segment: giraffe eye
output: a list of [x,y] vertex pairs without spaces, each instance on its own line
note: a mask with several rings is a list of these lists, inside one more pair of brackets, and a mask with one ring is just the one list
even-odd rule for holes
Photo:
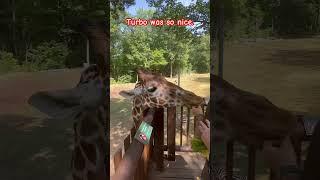
[[147,90],[149,92],[153,92],[158,88],[154,87],[148,87]]

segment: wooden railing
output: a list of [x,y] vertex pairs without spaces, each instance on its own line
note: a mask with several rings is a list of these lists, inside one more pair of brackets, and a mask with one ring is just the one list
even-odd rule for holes
[[[167,145],[164,144],[164,108],[150,109],[144,120],[152,125],[154,129],[150,141],[149,145],[144,145],[133,138],[137,130],[133,127],[131,130],[130,134],[125,138],[123,143],[124,147],[124,155],[121,147],[115,154],[114,158],[115,176],[111,179],[122,180],[132,179],[137,180],[148,179],[149,174],[148,174],[151,162],[154,161],[156,165],[156,169],[160,171],[164,170],[164,159],[171,161],[175,161],[175,154],[176,150],[183,150],[182,142],[183,134],[183,123],[186,123],[186,130],[187,143],[189,140],[189,136],[191,116],[190,109],[187,108],[187,112],[185,116],[183,109],[187,107],[181,107],[180,116],[180,123],[178,127],[176,127],[176,107],[167,108]],[[255,180],[256,162],[256,149],[252,146],[247,146],[248,154],[248,165],[247,180]],[[231,179],[233,171],[234,159],[234,140],[227,142],[226,152],[227,156],[226,168],[227,172],[227,180]],[[176,146],[176,128],[180,128],[180,146]],[[196,124],[201,119],[195,115],[194,120],[194,131],[196,137],[197,135]],[[298,162],[301,162],[301,145],[298,151]],[[308,141],[311,135],[303,137],[305,138],[300,141]],[[296,115],[301,120],[304,115]],[[272,172],[270,172],[270,177],[272,177]],[[165,156],[165,151],[167,151],[167,155]]]
[[[256,150],[255,148],[251,146],[247,146],[248,152],[248,165],[247,180],[255,180],[256,160]],[[233,167],[234,150],[233,145],[234,147],[234,141],[230,141],[228,142],[227,143],[227,149],[226,147],[227,157],[226,167],[227,175],[227,180],[231,180],[232,179]],[[302,154],[301,153],[301,145],[303,141],[310,141],[311,134],[307,134],[309,135],[305,135],[302,139],[298,140],[300,141],[299,144],[300,145],[297,150],[297,157],[298,165],[300,165],[302,164],[301,159]],[[296,115],[300,122],[302,122],[302,120],[304,117],[304,115],[298,114],[296,114]],[[273,173],[274,172],[270,171],[270,180],[274,179],[273,178]],[[309,121],[309,119],[304,119],[304,121]],[[320,116],[319,119],[320,121]]]
[[[130,133],[124,140],[124,154],[122,154],[122,147],[115,153],[114,158],[115,175],[110,179],[119,180],[128,180],[132,179],[137,180],[147,179],[152,150],[154,146],[153,142],[154,134],[151,135],[150,143],[147,146],[141,143],[134,138],[136,130],[133,126]],[[156,119],[158,111],[154,109],[149,109],[149,111],[143,120],[151,124],[158,119]]]
[[[154,161],[156,165],[156,169],[160,171],[164,170],[164,160],[165,158],[170,161],[175,161],[175,153],[177,149],[180,150],[182,149],[183,127],[184,120],[182,119],[187,118],[186,131],[187,141],[189,141],[190,122],[191,116],[190,109],[187,109],[187,114],[184,116],[183,108],[187,107],[181,107],[180,118],[180,147],[176,145],[176,114],[176,107],[171,107],[166,109],[167,111],[167,145],[164,144],[164,108],[150,109],[149,111],[144,119],[144,120],[152,125],[154,129],[151,137],[149,145],[144,145],[136,140],[134,138],[136,131],[135,127],[132,127],[129,135],[124,139],[123,144],[124,149],[120,148],[115,154],[113,158],[115,171],[115,175],[111,179],[119,180],[126,179],[124,180],[131,179],[138,180],[147,179],[151,161]],[[167,151],[167,155],[165,155],[164,151]],[[198,118],[194,118],[195,120]]]

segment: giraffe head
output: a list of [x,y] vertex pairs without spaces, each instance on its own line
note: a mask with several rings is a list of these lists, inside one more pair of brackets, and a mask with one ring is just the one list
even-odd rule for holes
[[135,127],[138,127],[142,120],[144,112],[148,108],[159,108],[179,106],[183,105],[189,107],[200,106],[204,106],[205,102],[204,98],[200,97],[189,91],[185,90],[178,86],[168,81],[162,76],[160,74],[149,72],[145,70],[140,69],[138,72],[138,76],[140,80],[136,85],[133,90],[125,91],[120,91],[120,95],[124,97],[129,99],[133,99],[132,115],[134,122]]
[[61,90],[39,92],[34,94],[29,98],[28,103],[35,107],[42,112],[50,116],[54,119],[58,119],[73,120],[74,134],[74,146],[71,161],[72,176],[74,180],[101,180],[107,178],[106,167],[106,153],[108,149],[107,144],[106,124],[108,121],[106,113],[108,109],[107,96],[109,90],[105,89],[108,82],[109,73],[107,69],[108,65],[107,57],[108,51],[107,45],[108,37],[103,23],[88,21],[90,22],[84,22],[78,27],[79,31],[85,34],[89,40],[93,59],[97,61],[97,65],[91,65],[82,72],[80,80],[77,85],[73,88]]
[[44,113],[55,119],[74,119],[75,116],[85,109],[89,108],[95,108],[102,104],[106,96],[104,89],[103,80],[100,75],[98,69],[97,65],[91,65],[82,72],[80,80],[76,87],[68,89],[61,90],[45,91],[38,92],[34,94],[28,99],[28,103]]
[[27,102],[42,112],[50,116],[54,119],[58,119],[73,120],[74,130],[74,146],[71,165],[72,169],[72,175],[74,179],[85,179],[90,180],[105,179],[106,177],[104,159],[105,161],[105,143],[106,139],[105,132],[105,126],[104,121],[106,116],[106,112],[103,107],[106,96],[103,83],[103,79],[99,73],[97,65],[91,65],[83,71],[79,83],[74,88],[62,90],[48,91],[44,91],[33,94]]
[[[140,68],[138,71],[138,76],[140,80],[134,89],[129,91],[121,91],[119,94],[127,98],[131,98],[138,97],[142,98],[143,101],[142,106],[151,107],[170,107],[183,105],[189,107],[200,106],[205,104],[204,98],[198,96],[192,92],[185,90],[178,86],[168,81],[162,76],[160,74],[149,72]],[[134,102],[135,105],[139,105],[139,102]]]

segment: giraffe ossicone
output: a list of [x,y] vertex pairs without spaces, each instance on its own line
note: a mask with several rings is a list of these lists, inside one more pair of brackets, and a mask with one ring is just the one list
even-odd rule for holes
[[148,108],[161,108],[179,106],[186,106],[190,108],[205,105],[205,99],[197,95],[190,91],[184,89],[166,80],[162,75],[148,71],[140,68],[137,72],[138,72],[139,81],[136,85],[134,89],[126,91],[124,90],[119,93],[120,95],[133,101],[132,114],[136,128],[140,123],[143,117],[143,112]]

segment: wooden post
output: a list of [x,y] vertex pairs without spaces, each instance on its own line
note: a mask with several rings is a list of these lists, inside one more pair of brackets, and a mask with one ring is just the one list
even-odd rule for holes
[[187,108],[187,131],[186,129],[187,133],[186,132],[187,135],[187,143],[189,143],[189,136],[190,122],[190,108]]
[[164,148],[163,150],[164,142],[164,109],[162,108],[157,108],[154,117],[153,125],[154,129],[154,152],[153,152],[156,164],[157,170],[162,171],[163,171],[164,167],[164,158],[163,160],[164,152]]
[[227,154],[225,155],[227,156],[226,159],[226,166],[227,176],[226,180],[232,180],[233,172],[233,165],[234,161],[233,157],[234,149],[234,144],[233,140],[231,140],[227,142],[226,149]]
[[[216,8],[221,0],[217,0],[213,1],[210,1],[210,53],[210,92],[214,92],[214,87],[215,85],[213,79],[213,75],[215,75],[215,66],[216,58],[215,60],[216,46],[217,32],[219,27],[217,24],[217,8]],[[209,166],[209,174],[210,180],[213,180],[213,171],[214,167],[213,163],[215,158],[214,154],[214,150],[215,142],[213,141],[214,137],[213,135],[214,129],[213,123],[211,123],[210,124],[210,143]],[[215,102],[211,93],[210,95],[210,99],[211,105],[207,111],[209,111],[209,116],[206,118],[208,118],[210,122],[213,122],[215,117]],[[194,131],[195,135],[196,137],[196,131]]]
[[86,61],[89,66],[90,63],[90,59],[89,61],[90,57],[89,50],[90,44],[89,46],[89,41],[88,39],[87,39],[86,43],[87,41],[86,46]]
[[249,145],[248,148],[249,159],[248,160],[248,180],[254,180],[255,178],[255,164],[256,152],[255,148],[251,145]]
[[[144,146],[142,143],[135,139],[134,138],[130,146],[127,151],[124,155],[120,163],[117,167],[118,167],[116,172],[112,179],[123,180],[125,180],[132,179],[135,174],[136,174],[135,178],[141,179],[141,172],[143,172],[144,165],[142,159],[142,155],[144,150]],[[147,122],[147,123],[151,123],[155,114],[154,109],[149,109],[149,111],[143,120]]]
[[[138,161],[137,167],[135,172],[134,179],[135,180],[141,180],[143,179],[143,175],[144,167],[143,159],[141,158],[143,158],[141,155],[141,157]],[[143,148],[144,150],[144,145]]]
[[223,77],[223,70],[224,52],[224,5],[220,1],[218,9],[219,8],[218,14],[219,18],[218,26],[219,40],[219,70],[218,75],[221,77]]
[[183,134],[183,106],[181,106],[180,119],[180,146],[182,146]]
[[148,169],[149,165],[148,167],[150,156],[150,144],[146,145],[145,145],[142,157],[143,163],[143,179],[147,179],[148,171]]
[[175,161],[175,147],[176,143],[175,143],[176,125],[176,107],[171,107],[167,108],[167,134],[168,152],[168,160],[171,161]]

